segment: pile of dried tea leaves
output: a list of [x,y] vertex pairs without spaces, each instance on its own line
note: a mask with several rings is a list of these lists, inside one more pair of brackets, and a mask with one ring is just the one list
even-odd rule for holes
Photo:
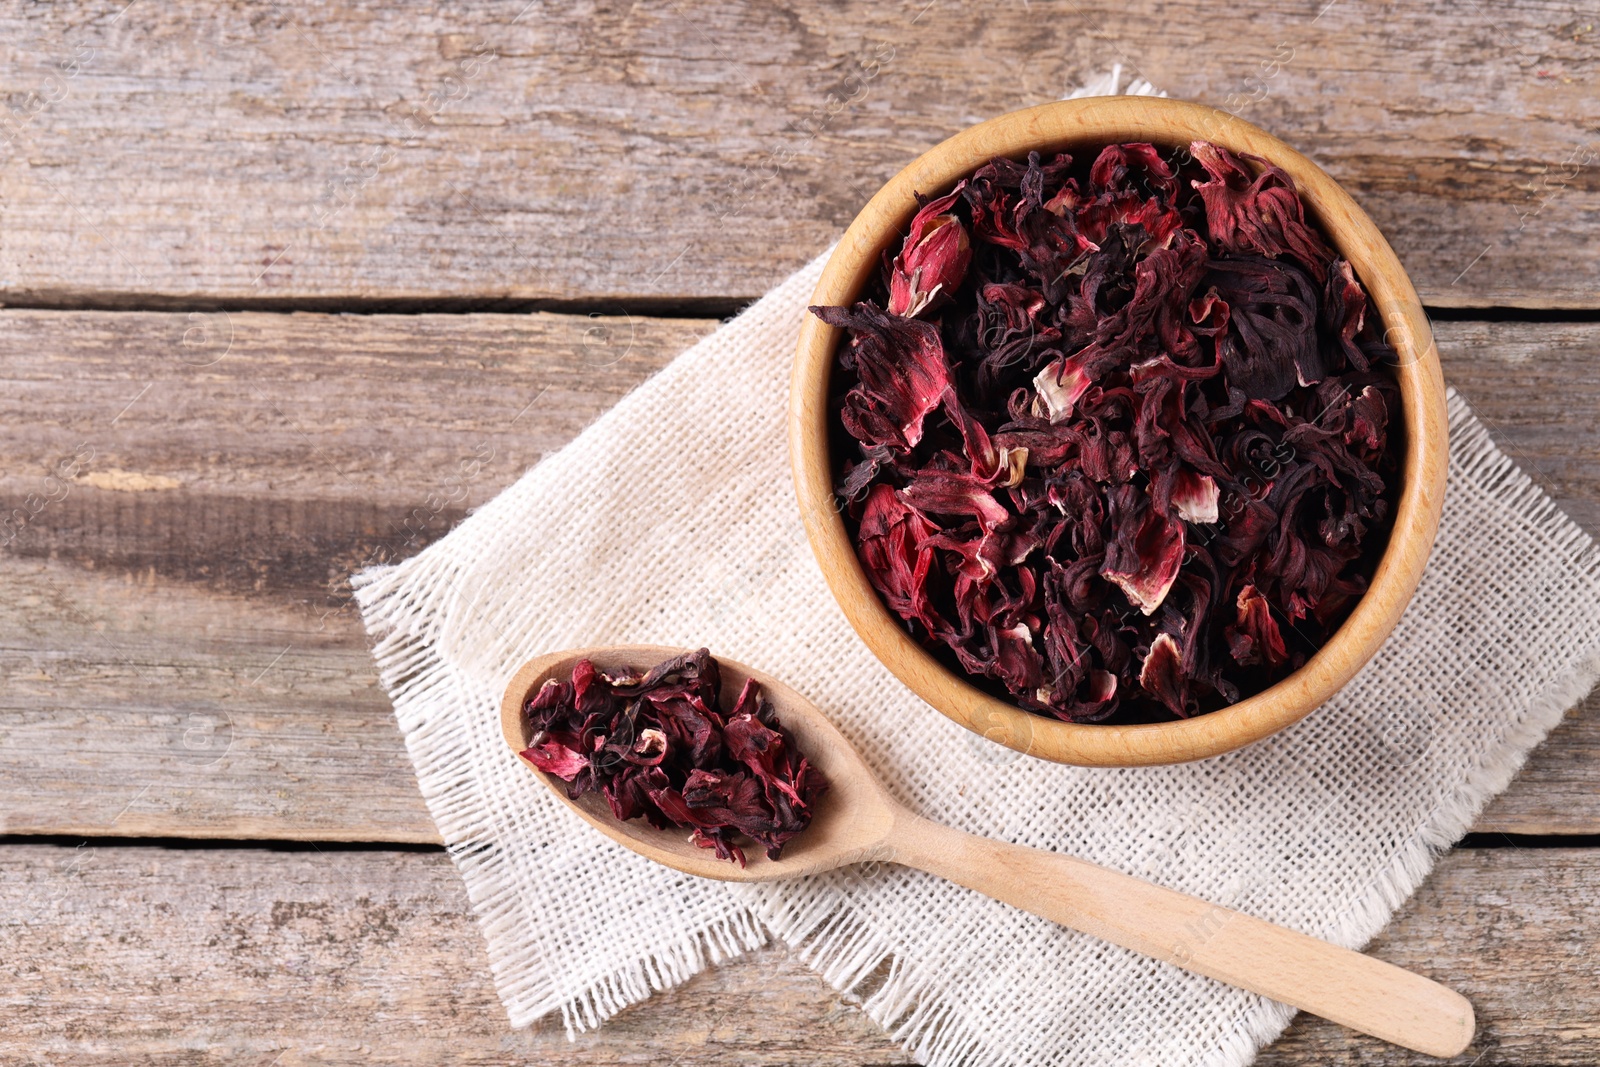
[[1401,406],[1387,346],[1353,271],[1309,221],[1289,175],[1268,163],[1201,142],[1165,153],[1145,143],[1106,146],[1085,170],[1066,155],[994,160],[916,213],[909,233],[863,301],[811,311],[846,332],[834,375],[839,491],[863,567],[886,602],[916,637],[971,677],[1032,710],[1074,722],[1162,720],[1214,710],[1282,679],[1324,643],[1363,592],[1384,544],[1399,469],[1388,431]]
[[648,671],[601,671],[588,659],[576,663],[569,681],[549,680],[524,706],[532,743],[521,754],[538,769],[566,781],[571,799],[596,791],[604,795],[616,819],[624,821],[642,816],[657,828],[690,827],[694,842],[744,866],[746,856],[735,840],[739,833],[760,845],[771,859],[779,859],[785,843],[807,827],[828,784],[819,770],[807,761],[754,680],[747,681],[730,711],[719,711],[720,669],[704,648],[657,665]]

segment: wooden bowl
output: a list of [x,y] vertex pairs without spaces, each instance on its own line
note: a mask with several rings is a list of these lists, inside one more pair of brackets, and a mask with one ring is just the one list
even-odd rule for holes
[[1143,141],[1171,147],[1202,139],[1269,160],[1291,175],[1315,223],[1360,278],[1399,357],[1396,370],[1403,406],[1402,485],[1389,542],[1366,593],[1340,628],[1303,667],[1266,690],[1222,709],[1182,721],[1131,725],[1075,724],[1049,719],[982,692],[919,645],[883,603],[862,568],[835,502],[829,440],[828,386],[841,331],[806,315],[790,384],[790,452],[797,493],[810,543],[832,591],[860,637],[897,677],[942,714],[1000,744],[1052,761],[1095,766],[1126,766],[1185,762],[1224,753],[1261,739],[1303,718],[1347,683],[1386,639],[1414,594],[1437,531],[1447,468],[1447,422],[1443,379],[1427,319],[1404,269],[1375,225],[1338,184],[1306,157],[1248,122],[1208,107],[1160,98],[1109,97],[1053,103],[1015,112],[967,129],[933,148],[892,178],[861,210],[828,262],[810,303],[848,305],[865,289],[885,249],[901,240],[918,205],[914,195],[938,196],[995,156],[1023,158],[1029,150],[1081,152],[1115,142]]

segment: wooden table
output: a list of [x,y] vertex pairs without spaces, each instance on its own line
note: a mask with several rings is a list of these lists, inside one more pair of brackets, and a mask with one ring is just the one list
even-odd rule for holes
[[[961,7],[950,1],[749,4],[494,2],[469,6],[351,0],[324,5],[118,0],[82,5],[8,5],[0,15],[0,507],[8,517],[0,539],[0,923],[5,924],[0,1061],[64,1064],[536,1063],[877,1064],[908,1061],[878,1028],[779,948],[712,970],[569,1045],[556,1023],[509,1030],[464,895],[423,805],[348,595],[351,569],[416,552],[692,342],[825,246],[888,174],[969,122],[1055,97],[1116,63],[1177,95],[1230,108],[1303,148],[1350,189],[1388,233],[1434,316],[1447,374],[1518,462],[1589,531],[1600,530],[1600,7],[1587,3],[1375,5],[1346,0],[1251,0],[1233,6],[1087,0]],[[1373,947],[1461,988],[1480,1010],[1481,1032],[1461,1063],[1534,1065],[1599,1061],[1600,699],[1570,714]],[[1302,1018],[1262,1062],[1400,1064],[1422,1059]]]

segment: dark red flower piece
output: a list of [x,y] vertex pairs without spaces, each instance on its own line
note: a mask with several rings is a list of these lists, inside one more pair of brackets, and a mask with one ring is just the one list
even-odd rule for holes
[[905,502],[923,513],[953,517],[967,516],[977,520],[984,530],[993,530],[1011,517],[1011,512],[992,495],[985,480],[966,473],[927,468],[917,472],[901,495]]
[[1342,259],[1333,261],[1327,280],[1322,308],[1322,326],[1352,367],[1364,371],[1369,368],[1365,353],[1357,340],[1365,324],[1366,297],[1348,262]]
[[1150,506],[1148,498],[1135,486],[1119,486],[1108,493],[1114,534],[1108,540],[1101,575],[1121,588],[1128,600],[1145,615],[1151,615],[1160,607],[1177,577],[1185,546],[1184,525]]
[[[1304,207],[1289,176],[1282,170],[1255,156],[1238,157],[1218,146],[1196,141],[1189,149],[1212,180],[1194,183],[1205,204],[1208,235],[1224,251],[1273,257],[1292,255],[1322,283],[1334,257],[1321,235],[1305,221]],[[1261,168],[1253,176],[1243,164],[1244,158]]]
[[1171,503],[1179,518],[1194,524],[1210,524],[1218,522],[1220,517],[1219,504],[1220,496],[1217,483],[1212,477],[1184,469],[1175,473],[1170,497]]
[[950,211],[960,197],[964,182],[949,194],[931,201],[921,208],[912,220],[910,230],[900,253],[893,262],[887,309],[891,314],[914,317],[945,302],[964,279],[972,254],[970,242],[964,224]]
[[569,781],[588,765],[588,756],[558,738],[548,736],[545,741],[530,748],[523,753],[539,769]]
[[1260,258],[1242,258],[1226,261],[1212,260],[1207,277],[1211,291],[1228,304],[1228,326],[1216,339],[1216,350],[1230,383],[1254,399],[1277,404],[1297,386],[1315,385],[1329,374],[1328,353],[1317,332],[1317,290],[1309,277],[1291,264]]
[[1361,445],[1368,454],[1378,454],[1383,448],[1388,418],[1387,405],[1380,391],[1371,385],[1365,385],[1359,395],[1350,399],[1347,410],[1349,418],[1342,442],[1347,446]]
[[1170,196],[1176,191],[1176,180],[1171,167],[1152,144],[1144,143],[1111,144],[1102,150],[1091,167],[1090,180],[1094,188],[1114,191],[1160,193]]
[[933,554],[927,543],[940,529],[925,516],[903,501],[891,486],[880,484],[871,488],[861,513],[858,529],[858,552],[865,571],[890,608],[904,619],[918,621],[933,631],[940,621],[929,599],[927,585]]
[[859,303],[851,309],[819,307],[809,309],[826,323],[849,330],[849,366],[859,381],[847,394],[841,418],[852,436],[864,443],[907,451],[922,441],[924,420],[941,402],[951,381],[938,331],[928,323],[888,314],[869,303]]
[[1139,684],[1146,693],[1158,700],[1175,716],[1187,717],[1185,695],[1186,681],[1182,668],[1179,644],[1170,634],[1163,632],[1156,635],[1140,669]]
[[1287,649],[1277,622],[1272,616],[1270,604],[1254,585],[1247,584],[1241,588],[1236,601],[1236,622],[1227,628],[1227,638],[1233,658],[1242,665],[1252,665],[1265,662],[1269,667],[1278,667],[1288,661]]
[[1070,360],[1065,357],[1059,357],[1044,367],[1032,381],[1037,397],[1034,414],[1053,423],[1062,422],[1072,415],[1074,406],[1093,383],[1086,368],[1084,359],[1076,357]]

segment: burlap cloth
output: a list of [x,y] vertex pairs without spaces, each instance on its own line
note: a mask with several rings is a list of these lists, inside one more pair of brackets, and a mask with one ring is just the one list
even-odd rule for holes
[[1094,770],[1052,765],[1002,749],[961,729],[913,697],[860,643],[830,596],[801,528],[786,459],[786,380],[799,324],[825,253],[687,352],[430,548],[400,564],[361,572],[357,594],[421,787],[480,917],[497,988],[515,1026],[559,1010],[571,1031],[596,1026],[625,1006],[776,936],[929,1065],[1244,1065],[1286,1026],[1293,1009],[1108,945],[920,873],[880,864],[784,884],[744,887],[693,879],[635,857],[568,813],[504,747],[496,714],[502,688],[517,664],[540,652],[613,641],[702,646],[785,679],[827,711],[903,802],[930,818],[991,837],[1086,858],[1355,949],[1367,942],[1600,672],[1600,564],[1593,543],[1499,452],[1463,400],[1452,394],[1450,484],[1438,540],[1416,600],[1376,659],[1335,699],[1294,728],[1231,755],[1173,768]]

